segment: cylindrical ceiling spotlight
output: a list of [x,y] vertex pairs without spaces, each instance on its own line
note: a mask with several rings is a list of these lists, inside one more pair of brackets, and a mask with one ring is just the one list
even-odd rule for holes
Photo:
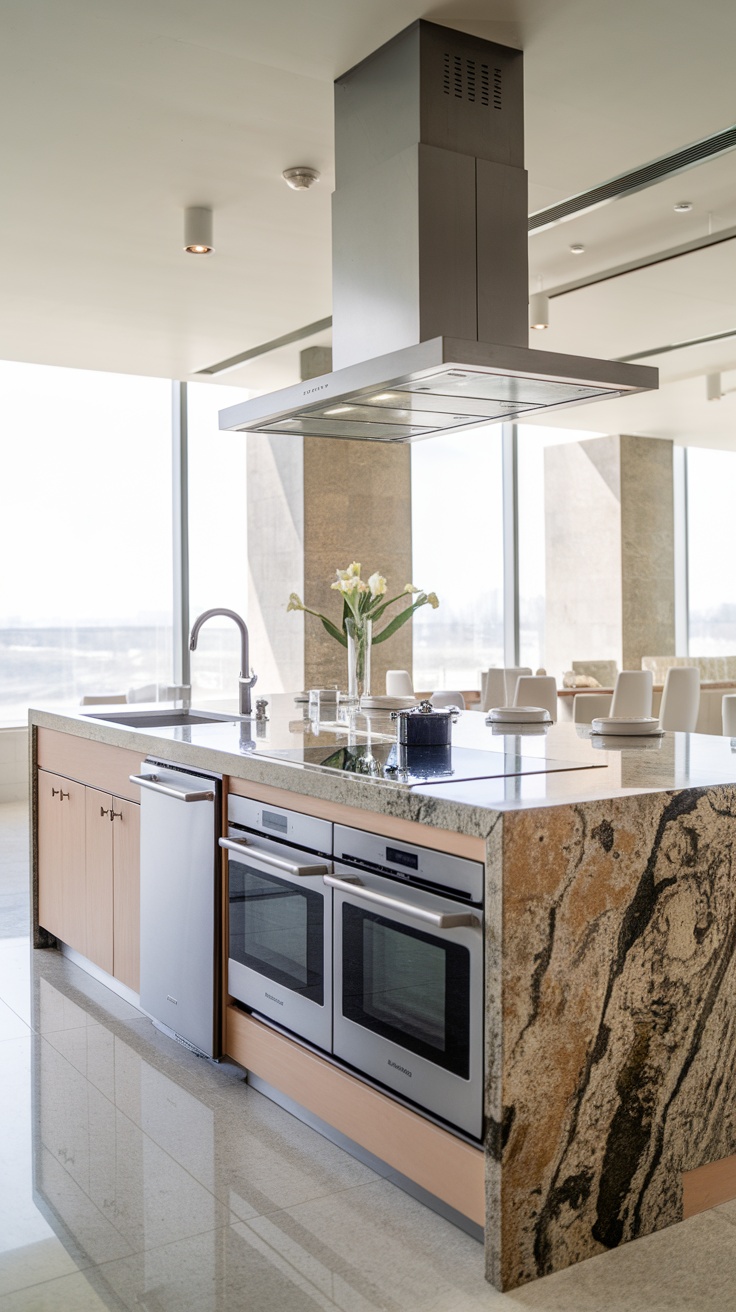
[[213,237],[213,217],[211,208],[201,207],[190,207],[185,210],[184,235],[184,252],[196,255],[208,255],[214,252]]
[[549,301],[547,295],[540,291],[530,296],[529,305],[529,323],[530,329],[537,330],[546,330],[549,326]]

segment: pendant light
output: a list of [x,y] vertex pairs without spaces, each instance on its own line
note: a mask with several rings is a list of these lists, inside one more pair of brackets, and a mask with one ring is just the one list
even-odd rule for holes
[[185,209],[184,234],[184,252],[194,255],[208,255],[214,252],[213,239],[213,232],[212,209],[204,207],[190,207]]

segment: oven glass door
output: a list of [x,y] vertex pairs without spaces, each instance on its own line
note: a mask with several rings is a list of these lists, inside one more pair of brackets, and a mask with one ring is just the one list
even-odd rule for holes
[[229,993],[262,1016],[275,1021],[328,1051],[331,1045],[331,955],[332,917],[331,897],[319,872],[329,870],[332,864],[298,851],[271,843],[267,845],[243,844],[228,839],[220,841],[228,850],[229,959],[228,964]]
[[334,928],[335,956],[333,1053],[360,1072],[475,1137],[482,1137],[483,1091],[483,909],[381,876],[368,870],[336,863],[334,873],[324,878],[334,891]]
[[424,929],[414,928],[360,905],[345,903],[342,909],[342,1010],[346,1018],[464,1079],[468,1079],[470,1062],[470,949]]
[[289,990],[323,1006],[325,988],[324,965],[324,897],[319,893],[274,873],[267,873],[231,855],[229,862],[229,924],[230,958]]

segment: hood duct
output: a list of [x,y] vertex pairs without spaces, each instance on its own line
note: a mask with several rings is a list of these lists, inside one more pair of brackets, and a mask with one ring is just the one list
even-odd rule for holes
[[523,56],[521,52],[420,19],[335,82],[335,187],[333,205],[333,372],[221,411],[220,428],[237,431],[404,442],[559,407],[657,388],[657,369],[540,351],[528,347],[527,176],[523,166]]

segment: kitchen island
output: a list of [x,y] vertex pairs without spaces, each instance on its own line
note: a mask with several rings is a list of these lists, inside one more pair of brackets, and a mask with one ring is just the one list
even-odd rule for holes
[[[486,881],[485,1228],[488,1279],[507,1290],[736,1195],[734,1100],[734,1002],[736,998],[736,898],[732,859],[736,764],[729,740],[676,734],[638,742],[591,740],[588,729],[558,724],[541,733],[497,734],[473,711],[461,716],[453,740],[458,749],[489,754],[487,777],[405,781],[385,774],[391,726],[380,716],[353,728],[313,726],[287,697],[272,699],[265,725],[222,723],[141,730],[72,714],[31,711],[34,779],[44,733],[120,749],[141,760],[148,754],[224,775],[238,793],[260,789],[283,793],[291,806],[394,833],[411,833],[427,846],[483,855]],[[348,771],[319,764],[343,748]],[[36,944],[48,941],[39,929],[36,900]]]

